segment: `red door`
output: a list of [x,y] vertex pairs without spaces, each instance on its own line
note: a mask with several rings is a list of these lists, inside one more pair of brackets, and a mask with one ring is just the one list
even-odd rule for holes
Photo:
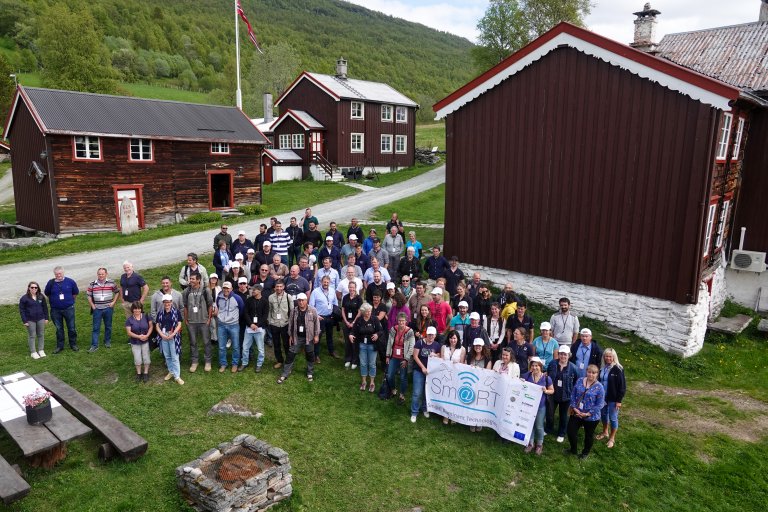
[[273,161],[269,158],[264,158],[264,175],[263,184],[271,184],[273,181]]

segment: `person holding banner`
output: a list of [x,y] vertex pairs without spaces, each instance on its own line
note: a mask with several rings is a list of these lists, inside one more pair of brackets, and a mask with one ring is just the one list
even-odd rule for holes
[[544,388],[537,411],[534,426],[533,437],[525,449],[525,453],[530,453],[534,448],[535,441],[535,454],[539,456],[543,453],[544,427],[546,412],[546,397],[554,393],[554,389],[552,381],[550,377],[543,373],[543,361],[538,357],[535,356],[530,359],[529,365],[530,371],[524,375],[523,380],[535,384]]
[[397,325],[390,329],[388,343],[386,353],[386,359],[387,367],[386,378],[393,395],[395,394],[395,374],[399,372],[400,382],[399,404],[403,404],[405,400],[404,395],[407,389],[407,371],[408,363],[411,359],[413,354],[415,340],[413,330],[407,325],[408,315],[404,313],[399,313],[397,319]]
[[599,368],[591,363],[586,370],[586,377],[578,379],[572,394],[570,404],[570,416],[567,431],[570,448],[566,453],[577,455],[578,439],[578,430],[583,427],[585,432],[584,441],[584,447],[578,458],[583,459],[587,458],[593,445],[595,429],[600,421],[602,408],[605,402],[605,391],[598,379]]
[[426,377],[428,373],[427,366],[429,358],[438,356],[442,346],[436,341],[437,331],[436,326],[429,326],[426,330],[426,338],[419,339],[415,342],[414,349],[414,353],[413,390],[411,408],[411,422],[415,424],[419,410],[425,418],[429,418],[429,413],[426,408],[425,389]]
[[498,373],[506,375],[512,378],[520,378],[520,371],[519,366],[516,362],[512,360],[512,351],[510,347],[504,347],[502,350],[500,359],[495,362],[492,369]]
[[461,342],[458,332],[454,330],[447,332],[445,344],[441,350],[441,356],[444,360],[456,363],[465,363],[466,351]]
[[492,365],[490,352],[490,348],[482,338],[475,338],[472,343],[472,348],[466,359],[466,364],[475,367],[487,369],[491,369]]

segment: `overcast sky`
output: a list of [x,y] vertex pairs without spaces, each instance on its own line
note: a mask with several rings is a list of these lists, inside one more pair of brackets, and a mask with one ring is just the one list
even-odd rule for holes
[[[488,0],[347,0],[368,8],[465,37],[474,42],[477,34],[476,25],[488,6]],[[651,6],[663,13],[658,17],[657,34],[659,39],[665,34],[757,21],[760,7],[760,0],[654,0]],[[587,27],[592,31],[623,43],[631,43],[633,36],[633,12],[642,10],[645,0],[596,0],[591,14],[586,20]]]

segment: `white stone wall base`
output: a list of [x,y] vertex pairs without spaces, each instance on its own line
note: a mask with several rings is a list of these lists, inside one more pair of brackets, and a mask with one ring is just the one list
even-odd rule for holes
[[[720,266],[714,271],[712,300],[704,280],[700,284],[698,304],[679,304],[671,301],[536,276],[505,270],[462,263],[462,268],[467,276],[476,271],[481,273],[482,279],[501,288],[508,282],[512,282],[516,291],[523,294],[530,300],[556,308],[560,297],[568,297],[572,304],[572,310],[576,315],[590,317],[624,330],[630,331],[669,352],[685,357],[696,354],[702,349],[711,307],[719,313],[725,299],[725,288],[724,269]],[[549,319],[536,319],[542,321]]]

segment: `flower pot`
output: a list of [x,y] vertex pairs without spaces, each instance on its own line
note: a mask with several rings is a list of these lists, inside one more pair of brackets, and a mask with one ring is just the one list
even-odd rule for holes
[[49,421],[52,417],[52,412],[50,400],[47,400],[46,402],[36,407],[26,407],[26,412],[27,420],[30,425],[39,425]]

